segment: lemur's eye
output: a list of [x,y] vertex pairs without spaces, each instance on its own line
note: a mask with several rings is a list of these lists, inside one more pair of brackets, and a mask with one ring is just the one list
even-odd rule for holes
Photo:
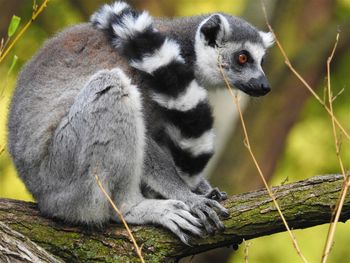
[[239,64],[243,65],[244,64],[248,61],[248,58],[246,54],[241,54],[238,56],[238,60]]
[[239,52],[236,56],[236,60],[238,64],[242,66],[246,64],[249,60],[249,55],[247,51],[243,51]]

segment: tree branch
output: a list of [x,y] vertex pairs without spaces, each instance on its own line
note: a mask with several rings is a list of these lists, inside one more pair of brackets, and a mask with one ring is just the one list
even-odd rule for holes
[[[81,227],[68,226],[62,223],[50,220],[39,215],[36,204],[6,199],[0,199],[0,221],[22,234],[60,259],[69,262],[138,262],[132,243],[123,227],[111,224],[102,230],[92,229],[88,230]],[[142,252],[146,262],[175,262],[182,257],[195,254],[215,248],[230,245],[242,238],[247,240],[279,232],[285,231],[283,224],[270,198],[264,189],[230,197],[223,205],[230,210],[230,218],[224,221],[227,230],[204,239],[193,239],[193,247],[188,247],[180,243],[178,239],[166,230],[149,226],[133,226],[132,230],[137,242],[142,245]],[[290,227],[296,229],[314,226],[330,222],[332,210],[336,203],[342,187],[343,177],[339,175],[325,175],[323,176],[313,177],[307,180],[272,188]],[[350,216],[350,195],[348,193],[340,220],[345,222]]]
[[0,223],[0,262],[27,262],[25,263],[38,262],[61,263],[63,262],[55,258],[40,247],[21,234],[11,229],[1,222]]

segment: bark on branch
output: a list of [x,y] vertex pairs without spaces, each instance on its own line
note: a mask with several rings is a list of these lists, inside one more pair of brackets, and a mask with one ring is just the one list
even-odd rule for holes
[[[44,218],[39,215],[36,204],[6,199],[0,199],[0,221],[28,238],[39,246],[44,248],[58,259],[68,262],[138,262],[132,243],[123,227],[111,224],[102,230],[91,229],[87,230],[80,227],[73,227]],[[175,262],[182,257],[195,254],[215,248],[229,245],[242,238],[251,239],[279,232],[286,231],[276,210],[265,190],[259,190],[230,197],[224,204],[230,211],[230,218],[224,221],[226,230],[213,236],[209,236],[205,239],[195,239],[191,248],[180,243],[178,239],[166,230],[150,226],[146,227],[136,226],[132,227],[133,234],[142,248],[143,255],[146,262]],[[326,175],[311,178],[307,180],[276,187],[272,189],[291,228],[296,229],[309,227],[330,222],[332,210],[336,203],[342,188],[343,177],[338,175]],[[350,195],[348,193],[340,221],[346,221],[350,216]],[[0,239],[0,248],[4,245]],[[0,231],[0,237],[4,234]]]

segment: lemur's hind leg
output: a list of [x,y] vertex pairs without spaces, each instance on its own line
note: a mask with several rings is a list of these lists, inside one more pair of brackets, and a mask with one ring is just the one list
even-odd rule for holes
[[126,75],[116,68],[115,70],[105,70],[101,71],[92,76],[77,96],[67,115],[62,120],[55,132],[48,150],[49,154],[48,161],[41,167],[45,170],[42,184],[46,186],[45,192],[41,193],[38,199],[39,207],[42,212],[50,216],[64,219],[73,223],[102,224],[110,220],[111,209],[105,197],[97,185],[94,175],[98,175],[109,194],[118,192],[122,194],[132,192],[131,186],[137,187],[140,179],[140,171],[142,162],[143,138],[144,128],[140,111],[141,104],[136,87],[132,86]]
[[[147,200],[142,196],[140,187],[142,174],[145,139],[145,132],[141,108],[141,100],[138,90],[120,69],[99,71],[92,77],[77,97],[67,116],[62,121],[55,133],[50,152],[50,158],[47,164],[48,174],[53,174],[52,178],[48,179],[50,183],[46,193],[38,200],[41,211],[51,216],[64,218],[68,221],[91,224],[100,224],[112,219],[117,220],[115,213],[110,207],[95,180],[94,175],[98,175],[108,193],[112,196],[116,204],[125,215],[127,222],[138,224],[154,223],[168,228],[178,236],[182,241],[187,242],[185,231],[198,235],[202,234],[200,221],[188,212],[188,207],[180,201],[170,200]],[[54,182],[60,180],[59,184]]]

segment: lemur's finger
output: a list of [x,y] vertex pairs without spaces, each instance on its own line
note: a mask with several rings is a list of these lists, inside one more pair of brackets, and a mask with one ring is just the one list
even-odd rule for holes
[[184,203],[184,202],[176,200],[176,202],[174,199],[173,204],[176,209],[178,209],[186,211],[190,211],[190,210],[189,206]]
[[202,209],[197,208],[195,210],[194,208],[194,213],[198,216],[205,228],[208,234],[212,234],[214,233],[214,229],[211,225],[209,221],[207,216],[200,210]]
[[210,199],[219,201],[226,200],[227,198],[227,194],[224,192],[222,192],[216,187],[214,188],[207,194],[206,193],[206,197]]
[[190,246],[189,241],[190,240],[189,236],[180,229],[178,225],[171,220],[166,220],[163,222],[163,226],[167,228],[177,236],[178,236],[183,243],[189,246]]
[[203,226],[200,220],[192,215],[192,214],[184,210],[180,210],[176,211],[177,214],[188,221],[192,224],[198,227],[202,227]]
[[203,231],[199,228],[191,224],[187,221],[179,216],[179,217],[174,220],[175,223],[182,229],[186,230],[191,233],[197,236],[202,237],[205,235]]
[[208,194],[207,194],[204,196],[210,199],[212,199],[217,200],[219,196],[219,192],[217,188],[212,189]]
[[217,229],[222,230],[225,228],[224,225],[219,218],[216,212],[211,208],[207,206],[206,205],[203,209],[205,212],[215,225]]
[[221,201],[225,200],[229,197],[228,196],[226,192],[221,192]]
[[226,217],[226,218],[229,217],[229,211],[219,203],[216,201],[212,200],[208,200],[207,203],[209,206],[215,209],[219,212],[221,216]]

